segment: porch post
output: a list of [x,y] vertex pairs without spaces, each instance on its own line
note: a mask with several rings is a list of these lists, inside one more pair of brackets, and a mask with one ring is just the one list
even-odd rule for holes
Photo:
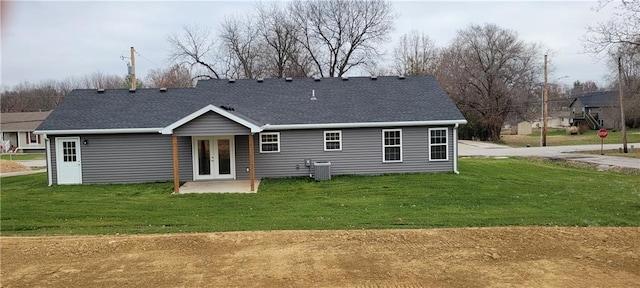
[[255,169],[254,148],[254,134],[250,132],[249,137],[249,166],[250,178],[250,182],[251,192],[255,191]]
[[180,187],[179,178],[179,170],[178,149],[178,140],[177,136],[172,136],[172,140],[173,160],[173,164],[174,186],[174,194],[179,194],[179,185]]

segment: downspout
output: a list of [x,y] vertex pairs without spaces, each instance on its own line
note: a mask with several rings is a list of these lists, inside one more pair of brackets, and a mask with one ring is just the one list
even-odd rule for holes
[[49,139],[47,134],[43,134],[44,138],[46,147],[46,154],[47,166],[48,186],[52,186],[52,173],[51,168],[52,170],[51,158],[51,154],[50,139]]
[[457,122],[454,126],[453,133],[454,148],[453,151],[453,172],[456,174],[460,174],[458,170],[458,128],[459,124]]

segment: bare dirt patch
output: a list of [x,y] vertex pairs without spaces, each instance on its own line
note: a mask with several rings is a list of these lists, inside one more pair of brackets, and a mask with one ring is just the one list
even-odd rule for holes
[[405,230],[321,231],[289,231],[156,235],[66,237],[1,237],[2,265],[0,275],[2,287],[297,287],[421,287],[444,286],[475,287],[519,286],[540,287],[631,287],[640,284],[640,228],[571,228],[508,227],[504,228],[484,228]]
[[0,159],[0,173],[6,173],[15,172],[28,171],[32,170],[30,168],[15,161],[3,160]]

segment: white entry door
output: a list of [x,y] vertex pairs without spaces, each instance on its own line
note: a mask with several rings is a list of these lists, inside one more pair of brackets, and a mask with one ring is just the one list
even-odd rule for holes
[[193,137],[193,146],[194,180],[229,179],[235,179],[235,156],[233,136],[218,136],[214,137]]
[[80,137],[61,137],[56,139],[56,156],[57,178],[57,184],[82,184],[82,173],[80,147]]

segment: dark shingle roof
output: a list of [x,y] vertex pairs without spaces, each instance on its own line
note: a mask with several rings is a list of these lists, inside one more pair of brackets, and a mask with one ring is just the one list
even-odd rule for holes
[[586,107],[619,107],[619,98],[618,91],[601,91],[597,92],[591,92],[579,97],[576,97],[573,102],[579,101]]
[[[296,78],[289,81],[283,79],[247,80],[207,80],[199,81],[196,88],[168,89],[165,93],[155,89],[138,89],[134,94],[125,90],[106,90],[102,95],[93,90],[73,90],[37,130],[45,130],[108,129],[137,128],[162,128],[208,105],[232,107],[234,111],[228,111],[257,125],[314,124],[415,121],[464,120],[462,115],[432,76],[419,76],[402,78],[388,76],[373,80],[369,77],[349,78],[346,82],[341,78],[323,78],[318,81],[311,78]],[[317,100],[310,100],[314,94]]]

